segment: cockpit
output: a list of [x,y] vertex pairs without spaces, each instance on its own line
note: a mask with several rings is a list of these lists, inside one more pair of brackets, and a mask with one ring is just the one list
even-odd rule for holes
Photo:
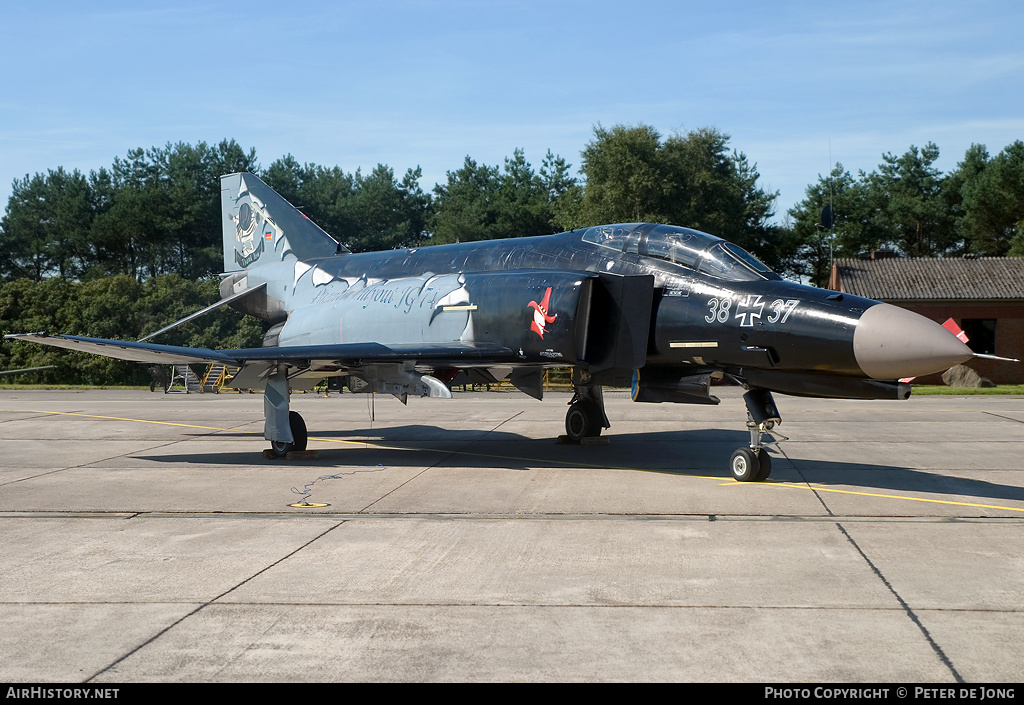
[[749,281],[761,279],[781,279],[778,275],[748,252],[736,245],[720,238],[698,231],[671,225],[659,225],[646,223],[597,226],[584,229],[582,236],[583,241],[618,251],[663,260],[717,278],[733,281]]

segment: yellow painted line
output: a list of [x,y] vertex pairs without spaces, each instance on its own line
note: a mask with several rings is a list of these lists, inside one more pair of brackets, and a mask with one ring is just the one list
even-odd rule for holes
[[825,492],[910,501],[941,504],[954,506],[993,509],[1017,512],[1024,512],[1024,508],[1020,508],[955,501],[903,496],[886,494],[828,488],[815,485],[799,485],[783,483],[761,483],[767,485],[786,488],[811,490]]
[[[309,440],[340,444],[367,445],[386,450],[441,453],[516,461],[533,464],[552,463],[572,467],[672,474],[680,474],[673,471],[582,463],[576,462],[502,455],[476,452],[392,445],[366,440],[336,439],[310,436]],[[1024,508],[905,496],[828,488],[816,485],[773,482],[744,483],[736,481],[721,482],[722,477],[687,474],[686,477],[719,481],[719,486],[752,487],[770,487],[834,493],[963,507],[991,509],[1024,513]],[[260,432],[180,423],[66,412],[29,410],[29,413],[48,414],[154,424],[256,435]]]
[[670,343],[670,348],[717,348],[719,343],[714,341],[702,342],[691,342],[675,341]]
[[[95,415],[67,412],[29,410],[29,413],[34,413],[71,416],[111,420],[115,420],[173,426],[209,430],[236,432],[239,430],[234,429],[188,424],[119,417]],[[245,433],[256,433],[249,431],[242,431]]]
[[477,305],[451,305],[449,306],[443,306],[442,309],[444,311],[472,311],[477,310]]

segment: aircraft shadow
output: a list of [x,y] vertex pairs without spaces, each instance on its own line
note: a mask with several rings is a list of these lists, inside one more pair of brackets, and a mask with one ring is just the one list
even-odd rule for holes
[[[572,468],[607,468],[727,479],[729,458],[735,449],[750,442],[748,432],[717,429],[681,430],[610,435],[608,444],[584,445],[558,444],[555,438],[529,438],[516,433],[470,429],[441,429],[435,426],[414,424],[324,431],[310,430],[310,448],[318,451],[315,459],[276,461],[263,458],[260,453],[266,443],[249,433],[219,433],[216,438],[233,438],[253,440],[252,452],[205,452],[131,456],[138,459],[163,463],[214,466],[305,466],[309,467],[360,466],[422,467],[436,465],[446,468],[468,467],[501,470],[526,470]],[[806,482],[818,485],[852,487],[868,491],[909,492],[990,500],[1024,501],[1024,487],[976,479],[948,476],[937,472],[892,465],[802,459],[790,460],[772,449],[773,467],[770,482]]]

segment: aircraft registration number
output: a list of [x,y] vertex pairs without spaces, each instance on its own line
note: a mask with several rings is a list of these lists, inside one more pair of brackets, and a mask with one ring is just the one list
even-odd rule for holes
[[[726,323],[731,319],[739,319],[741,327],[753,327],[756,321],[760,321],[764,317],[767,322],[773,324],[784,324],[799,305],[799,300],[787,300],[777,299],[768,304],[764,303],[762,295],[748,295],[737,299],[735,309],[733,311],[733,299],[725,297],[713,298],[708,301],[709,312],[703,319],[708,323]],[[766,304],[769,312],[766,316],[764,311]]]

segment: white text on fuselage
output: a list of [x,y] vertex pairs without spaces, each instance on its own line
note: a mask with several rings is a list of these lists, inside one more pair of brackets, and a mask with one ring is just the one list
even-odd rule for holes
[[[709,308],[709,312],[703,319],[708,323],[726,323],[732,318],[739,320],[740,327],[753,327],[755,323],[761,320],[765,303],[760,295],[747,295],[737,299],[735,312],[731,311],[734,299],[723,297],[710,299],[706,304]],[[799,305],[799,300],[788,300],[776,299],[769,306],[771,313],[766,319],[770,324],[782,323],[786,322]]]
[[333,291],[325,290],[321,291],[312,299],[311,304],[328,304],[343,300],[361,301],[381,305],[391,305],[407,314],[414,308],[431,310],[442,296],[442,292],[431,287],[426,289],[416,285],[390,287],[377,285],[365,288],[353,293],[349,290],[343,291]]

